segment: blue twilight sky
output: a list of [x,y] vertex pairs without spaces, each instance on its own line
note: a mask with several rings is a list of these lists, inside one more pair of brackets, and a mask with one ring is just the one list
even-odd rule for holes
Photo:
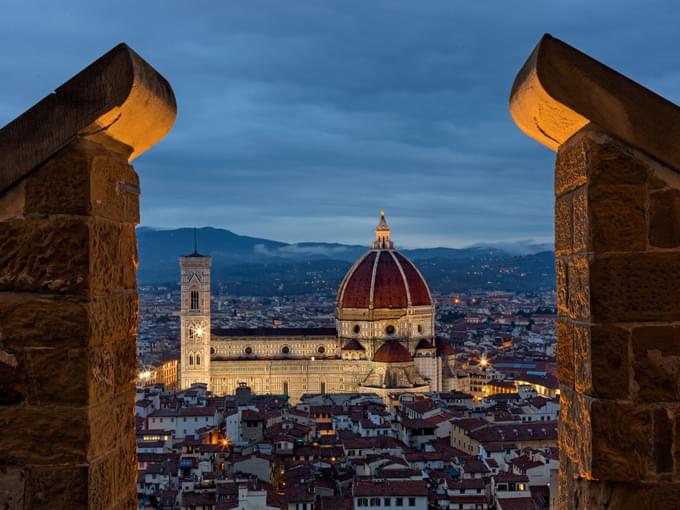
[[507,98],[513,78],[541,35],[548,31],[674,101],[680,103],[680,3],[673,1],[578,0],[570,1],[339,0],[155,1],[56,1],[4,0],[0,20],[0,126],[6,123],[118,42],[127,42],[171,82],[180,106],[176,126],[166,139],[134,163],[142,179],[142,225],[164,227],[213,225],[240,233],[286,241],[328,241],[368,243],[380,208],[385,207],[397,244],[410,247],[461,246],[473,243],[521,240],[552,241],[552,153],[518,132],[507,113]]

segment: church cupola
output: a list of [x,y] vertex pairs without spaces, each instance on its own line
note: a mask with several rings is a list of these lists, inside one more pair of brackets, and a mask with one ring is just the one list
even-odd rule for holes
[[373,249],[393,249],[394,247],[393,243],[390,239],[390,229],[386,221],[385,216],[385,212],[381,208],[380,215],[380,220],[375,230],[376,238],[373,244]]

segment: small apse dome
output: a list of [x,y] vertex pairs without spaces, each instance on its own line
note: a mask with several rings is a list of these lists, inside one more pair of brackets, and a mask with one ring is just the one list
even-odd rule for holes
[[413,361],[413,359],[407,348],[397,341],[387,341],[377,350],[373,358],[373,362],[390,363],[400,363]]

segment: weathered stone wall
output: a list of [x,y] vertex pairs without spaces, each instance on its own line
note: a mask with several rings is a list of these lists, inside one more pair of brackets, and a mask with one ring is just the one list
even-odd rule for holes
[[0,355],[0,508],[8,510],[39,509],[137,509],[134,405],[136,365],[137,300],[136,285],[137,254],[135,226],[139,221],[139,178],[128,161],[158,141],[171,127],[176,106],[169,84],[130,49],[121,44],[0,131]]
[[555,229],[558,303],[557,343],[558,371],[561,392],[559,501],[561,509],[680,509],[680,144],[680,107],[668,101],[567,44],[545,34],[516,77],[510,95],[510,112],[516,124],[529,136],[558,153],[555,174]]
[[555,220],[558,290],[558,366],[561,391],[560,446],[562,457],[561,509],[629,508],[634,509],[679,508],[680,482],[680,429],[674,432],[676,420],[680,423],[680,244],[680,174],[595,128],[585,128],[559,147],[555,178],[556,203]]
[[115,153],[90,140],[77,139],[6,192],[1,199],[12,201],[14,214],[0,222],[0,427],[0,458],[11,478],[0,477],[4,500],[13,508],[136,508],[136,471],[134,417],[133,413],[136,346],[137,306],[135,271],[137,263],[135,227],[139,217],[139,180],[125,153]]

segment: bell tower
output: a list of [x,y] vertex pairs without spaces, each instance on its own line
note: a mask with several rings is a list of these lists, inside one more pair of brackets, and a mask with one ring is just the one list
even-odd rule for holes
[[198,253],[195,241],[195,248],[192,254],[180,257],[181,287],[181,312],[180,316],[181,340],[181,388],[188,388],[194,383],[206,383],[210,390],[210,372],[211,338],[210,324],[211,314],[211,300],[210,275],[212,258]]

